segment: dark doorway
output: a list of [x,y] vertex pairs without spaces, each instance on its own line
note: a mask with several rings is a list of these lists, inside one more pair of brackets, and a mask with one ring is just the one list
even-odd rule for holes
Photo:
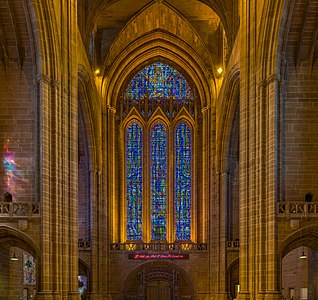
[[162,280],[156,280],[148,283],[147,288],[147,300],[162,300],[171,299],[171,288],[170,283]]

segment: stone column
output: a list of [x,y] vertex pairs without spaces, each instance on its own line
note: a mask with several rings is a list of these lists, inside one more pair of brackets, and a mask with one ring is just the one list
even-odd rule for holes
[[[202,187],[202,197],[200,205],[199,226],[200,232],[197,232],[197,236],[201,242],[207,243],[209,231],[208,225],[209,215],[209,211],[211,180],[210,150],[211,122],[211,106],[207,106],[202,109],[202,114],[203,118],[202,123],[203,130],[202,131],[202,148],[198,153],[202,154],[202,164],[203,162],[202,171],[202,175],[201,179],[203,184]],[[199,205],[199,203],[196,204]]]
[[258,92],[256,114],[256,118],[257,122],[256,129],[257,134],[256,138],[256,142],[258,146],[258,152],[257,156],[258,160],[256,172],[257,173],[256,184],[256,195],[258,195],[256,202],[256,220],[258,220],[256,226],[256,254],[258,263],[256,267],[257,283],[256,287],[257,293],[257,299],[264,299],[266,292],[266,242],[266,211],[267,213],[266,204],[266,176],[265,172],[266,168],[266,144],[267,140],[266,127],[266,101],[264,85],[264,80],[258,83]]
[[[50,135],[51,140],[50,147],[50,166],[51,170],[50,177],[50,189],[51,209],[52,213],[51,218],[51,238],[52,272],[51,277],[53,294],[53,299],[58,299],[63,292],[63,282],[62,277],[63,270],[61,266],[65,263],[63,255],[63,250],[68,252],[68,241],[64,241],[67,236],[68,238],[68,233],[65,234],[63,225],[63,221],[65,212],[62,195],[64,192],[63,184],[65,184],[65,180],[61,171],[64,166],[64,154],[62,149],[63,141],[62,135],[63,129],[62,127],[64,110],[62,109],[64,104],[62,99],[64,95],[61,92],[61,84],[56,81],[52,83],[50,110],[51,108],[51,131]],[[68,173],[68,169],[64,171]]]
[[218,230],[217,237],[218,242],[217,255],[217,289],[216,298],[220,300],[225,300],[229,299],[227,277],[227,248],[226,243],[227,221],[227,206],[226,208],[227,199],[228,175],[226,171],[222,170],[215,176],[217,177],[216,184],[216,199],[218,204],[216,209],[217,209],[216,216],[217,214],[217,226]]
[[111,233],[113,227],[111,221],[112,214],[111,209],[112,202],[109,191],[112,191],[109,185],[112,179],[114,180],[109,172],[109,166],[114,163],[109,161],[109,152],[112,151],[114,146],[110,145],[109,140],[109,133],[113,128],[108,127],[113,123],[109,120],[114,118],[115,109],[108,106],[103,106],[102,125],[102,152],[101,156],[103,161],[102,168],[100,190],[101,198],[100,207],[101,207],[99,224],[101,235],[101,239],[99,244],[100,258],[99,280],[101,295],[102,293],[102,299],[112,299],[110,292],[109,281],[110,271],[110,259],[109,254],[110,244],[113,240]]
[[266,239],[267,243],[266,254],[266,271],[267,277],[266,296],[265,300],[283,300],[281,292],[281,274],[280,257],[278,253],[278,238],[276,214],[276,207],[278,198],[277,191],[279,178],[277,177],[279,145],[279,114],[280,83],[278,77],[274,74],[267,79],[267,85],[266,89],[267,97],[267,130],[267,142],[266,146],[267,153],[266,157],[267,167],[266,166],[267,183],[266,187],[267,193],[266,201],[267,199],[267,234]]
[[61,250],[61,265],[60,267],[63,272],[61,278],[64,299],[80,299],[78,292],[78,188],[78,75],[77,70],[78,66],[77,57],[77,35],[78,31],[77,22],[77,1],[71,0],[65,0],[61,6],[61,27],[60,31],[61,41],[61,53],[62,63],[61,67],[62,89],[62,119],[61,130],[62,134],[61,138],[62,168],[60,171],[62,180],[60,183],[62,187],[61,192],[61,204],[63,212],[61,222],[62,232],[61,230],[63,244]]
[[78,288],[78,209],[77,188],[78,172],[78,156],[77,151],[78,139],[77,128],[78,130],[77,65],[76,45],[77,41],[77,14],[76,10],[77,4],[75,0],[65,0],[58,11],[52,12],[52,3],[48,1],[34,1],[39,20],[37,27],[44,28],[41,36],[44,49],[39,49],[45,52],[38,55],[43,59],[41,67],[50,75],[40,75],[39,88],[39,104],[38,108],[39,122],[39,151],[40,157],[38,161],[40,172],[39,190],[42,216],[41,223],[41,260],[39,265],[40,281],[37,299],[79,299]]
[[216,147],[215,143],[216,119],[215,107],[208,105],[202,109],[203,121],[202,119],[203,134],[202,132],[204,154],[203,159],[203,163],[207,162],[204,166],[205,177],[202,179],[204,191],[203,198],[205,207],[201,207],[206,210],[205,218],[200,221],[202,223],[206,222],[206,225],[202,228],[204,233],[202,241],[207,242],[209,251],[209,280],[210,298],[214,299],[217,287],[216,283],[217,261],[217,253],[218,241],[216,231],[217,225],[215,208],[217,205],[216,193],[215,188],[216,184],[215,175],[215,159]]
[[240,104],[240,169],[239,173],[240,187],[240,239],[239,276],[240,292],[237,298],[240,300],[250,299],[250,294],[253,290],[254,281],[253,276],[253,270],[255,263],[255,259],[253,251],[255,244],[254,228],[255,224],[255,220],[253,217],[253,206],[253,188],[255,188],[254,176],[255,156],[255,131],[255,120],[253,115],[255,112],[252,106],[255,101],[255,95],[252,88],[253,84],[253,68],[255,47],[253,50],[255,24],[253,18],[253,9],[254,1],[240,0],[241,20],[240,28],[241,48],[241,57]]
[[115,119],[116,109],[108,105],[106,114],[107,130],[106,128],[107,135],[106,139],[107,147],[107,191],[108,207],[108,212],[110,223],[109,231],[111,243],[119,242],[119,205],[118,200],[115,196],[116,189],[115,185],[116,181],[116,157],[115,153],[116,149],[115,144]]
[[38,164],[39,166],[38,171],[39,179],[38,183],[39,187],[39,198],[41,206],[41,240],[40,244],[41,252],[40,259],[38,263],[38,270],[39,274],[38,279],[38,292],[35,299],[47,300],[52,299],[52,289],[51,278],[53,270],[52,271],[51,244],[51,227],[52,217],[50,193],[50,167],[47,163],[41,165],[41,161],[50,161],[50,126],[51,112],[49,103],[51,102],[51,83],[50,78],[40,73],[37,80],[37,111],[42,111],[38,121],[38,129],[41,134],[40,135],[39,148],[37,149],[38,155]]
[[101,193],[101,171],[94,169],[90,171],[90,209],[91,213],[90,238],[91,254],[90,263],[89,286],[88,299],[93,300],[97,300],[102,299],[101,292],[101,287],[102,283],[100,281],[102,277],[101,270],[101,262],[105,259],[101,254],[101,246],[103,239],[101,234],[100,225],[103,220],[102,216]]

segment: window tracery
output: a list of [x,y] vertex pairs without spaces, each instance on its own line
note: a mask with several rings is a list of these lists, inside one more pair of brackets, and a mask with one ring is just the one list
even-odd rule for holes
[[[191,240],[192,189],[193,131],[190,120],[194,114],[194,94],[184,76],[172,67],[162,63],[158,62],[146,67],[136,74],[128,84],[121,102],[121,116],[123,121],[128,116],[128,124],[125,128],[125,136],[126,208],[126,239],[134,241],[149,239],[159,241],[167,241],[169,234],[176,240]],[[149,184],[145,183],[149,177]]]

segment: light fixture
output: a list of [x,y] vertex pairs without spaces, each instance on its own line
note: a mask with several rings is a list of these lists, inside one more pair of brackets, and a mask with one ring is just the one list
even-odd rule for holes
[[17,261],[18,259],[15,254],[14,252],[14,255],[9,259],[12,261]]
[[221,67],[220,66],[217,70],[218,74],[221,75],[222,75],[223,71],[223,68]]
[[299,258],[302,259],[306,259],[307,257],[307,256],[304,252],[304,246],[303,249],[302,253]]
[[100,75],[100,69],[98,68],[96,68],[94,72],[95,75],[98,76]]

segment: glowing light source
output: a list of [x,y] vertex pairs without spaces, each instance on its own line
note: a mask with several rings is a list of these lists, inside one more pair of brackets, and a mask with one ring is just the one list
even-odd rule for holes
[[96,68],[94,72],[94,74],[97,76],[101,74],[99,73],[101,73],[99,68]]
[[218,74],[221,75],[222,75],[223,71],[223,68],[221,67],[220,66],[217,70]]
[[299,258],[302,259],[306,259],[307,257],[307,256],[304,252],[304,247],[302,253]]
[[171,253],[166,253],[168,254],[163,253],[159,253],[147,254],[149,253],[141,254],[138,253],[134,254],[129,254],[128,257],[129,259],[133,259],[138,260],[136,259],[143,260],[152,260],[165,259],[172,260],[185,259],[189,259],[189,254]]
[[18,259],[15,254],[14,252],[14,255],[9,259],[12,261],[17,261]]

